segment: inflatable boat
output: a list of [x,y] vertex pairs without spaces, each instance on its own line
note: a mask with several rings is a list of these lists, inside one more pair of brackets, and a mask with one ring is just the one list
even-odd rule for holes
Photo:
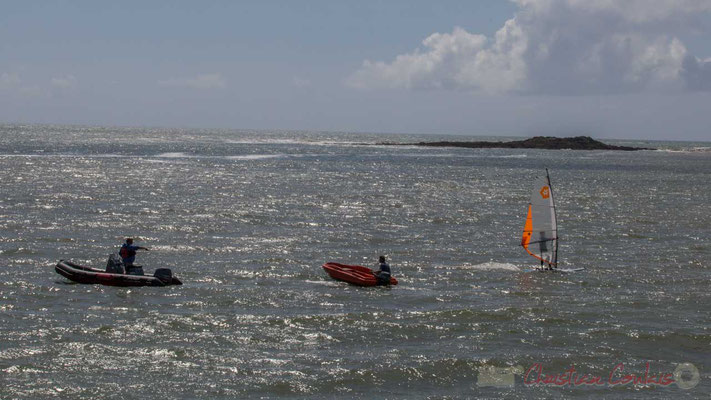
[[[357,265],[348,265],[332,262],[328,262],[321,267],[328,273],[331,278],[342,281],[361,286],[374,286],[378,285],[377,279],[374,272],[369,268]],[[392,276],[389,283],[391,285],[397,285],[398,281]]]
[[171,270],[166,268],[160,268],[155,271],[154,275],[140,275],[116,273],[108,272],[105,270],[83,266],[64,260],[60,260],[55,267],[56,272],[74,282],[86,284],[99,284],[111,286],[159,286],[182,285],[182,282],[177,278],[173,276]]

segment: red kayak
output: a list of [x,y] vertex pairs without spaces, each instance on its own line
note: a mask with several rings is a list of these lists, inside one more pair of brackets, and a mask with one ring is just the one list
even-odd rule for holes
[[[348,265],[332,262],[328,262],[321,267],[328,273],[331,278],[342,281],[361,286],[377,286],[377,279],[373,271],[369,268],[357,265]],[[393,277],[391,277],[389,285],[397,285],[398,281]]]

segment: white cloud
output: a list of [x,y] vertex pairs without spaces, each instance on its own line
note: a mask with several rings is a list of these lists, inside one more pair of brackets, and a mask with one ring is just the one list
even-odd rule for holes
[[47,98],[51,97],[51,92],[38,85],[24,82],[17,74],[4,72],[0,74],[0,89],[6,93],[12,95],[18,95],[22,98]]
[[647,90],[662,91],[683,89],[711,90],[711,61],[690,56],[684,44],[668,32],[673,28],[679,29],[698,12],[711,12],[711,0],[512,0],[520,6],[515,17],[507,21],[491,39],[456,27],[451,33],[434,33],[423,41],[424,48],[396,56],[392,62],[365,61],[360,69],[347,78],[346,83],[354,88],[461,89],[497,93],[577,94],[625,93]]
[[60,90],[70,88],[76,85],[76,77],[69,75],[62,77],[54,77],[50,79],[49,85],[45,84],[37,84],[31,81],[29,82],[23,81],[17,74],[7,73],[0,73],[0,90],[4,89],[7,93],[18,95],[23,98],[52,98],[55,89]]
[[21,80],[18,75],[5,72],[0,74],[0,89],[15,87],[21,85]]
[[52,93],[37,85],[32,85],[30,86],[25,86],[18,88],[18,92],[22,97],[31,98],[50,98]]
[[68,76],[60,77],[53,77],[51,80],[51,85],[54,87],[63,89],[70,88],[76,85],[76,79],[75,77],[71,75],[66,75]]
[[188,88],[197,89],[210,89],[223,88],[226,86],[226,82],[220,73],[211,73],[209,74],[201,74],[193,78],[176,78],[164,80],[158,82],[159,86]]
[[302,88],[307,87],[311,85],[311,81],[307,79],[298,77],[294,77],[292,80],[292,85],[298,88]]

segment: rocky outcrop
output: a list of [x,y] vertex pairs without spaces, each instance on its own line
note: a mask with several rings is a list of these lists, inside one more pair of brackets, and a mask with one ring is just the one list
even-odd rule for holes
[[456,141],[423,142],[413,143],[393,143],[391,142],[379,143],[381,145],[408,145],[438,147],[490,148],[532,149],[561,149],[584,150],[619,150],[624,151],[647,150],[652,150],[654,149],[609,145],[593,139],[587,136],[581,136],[564,138],[545,136],[537,136],[526,140],[502,142],[482,141],[472,141],[468,142]]

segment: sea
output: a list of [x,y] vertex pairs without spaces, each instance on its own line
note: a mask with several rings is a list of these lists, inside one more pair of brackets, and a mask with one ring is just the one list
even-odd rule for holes
[[[509,140],[497,137],[391,134],[32,125],[0,125],[0,399],[230,399],[253,398],[383,399],[552,398],[711,398],[711,143],[602,140],[606,143],[656,148],[637,152],[512,149],[437,148],[381,145],[383,141],[402,143],[443,140]],[[170,268],[183,286],[126,288],[74,283],[54,272],[59,259],[103,269],[109,254],[116,253],[127,236],[151,250],[139,252],[137,260],[150,275],[156,268]],[[549,169],[558,216],[560,268],[585,268],[575,273],[542,273],[519,244],[534,180]],[[321,267],[329,261],[376,267],[379,255],[387,256],[398,286],[364,288],[331,279]]]

